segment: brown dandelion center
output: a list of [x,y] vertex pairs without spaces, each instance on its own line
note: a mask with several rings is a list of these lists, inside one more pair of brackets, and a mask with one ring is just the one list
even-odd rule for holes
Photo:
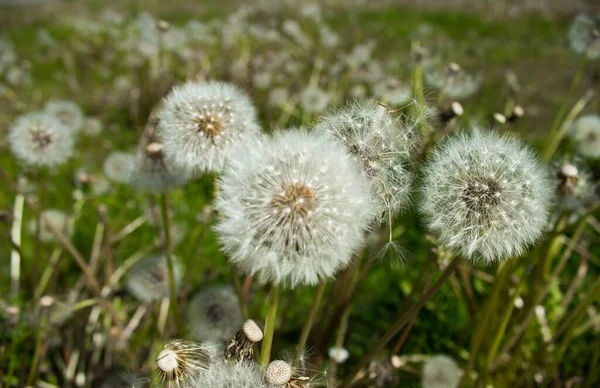
[[471,211],[481,214],[486,214],[489,208],[497,205],[500,201],[500,195],[502,192],[502,188],[497,181],[489,178],[484,178],[475,181],[471,181],[463,191],[461,199]]
[[281,191],[275,195],[271,203],[273,208],[278,214],[285,215],[289,217],[294,217],[296,216],[303,217],[307,215],[309,211],[313,209],[315,205],[315,196],[314,191],[303,183],[293,183],[289,184],[283,184],[281,187]]
[[52,133],[45,131],[41,129],[37,129],[39,130],[35,130],[31,133],[32,139],[32,140],[37,148],[41,149],[45,148],[52,143],[53,138]]
[[216,323],[220,322],[223,318],[225,314],[225,310],[223,306],[219,304],[212,304],[210,305],[209,305],[206,311],[206,315],[208,318],[212,323]]
[[203,133],[206,137],[210,138],[214,138],[222,132],[224,125],[222,119],[219,115],[211,114],[202,115],[195,119],[195,123],[197,127],[197,131]]

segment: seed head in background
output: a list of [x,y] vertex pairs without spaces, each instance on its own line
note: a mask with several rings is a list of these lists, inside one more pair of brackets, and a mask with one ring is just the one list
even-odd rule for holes
[[453,359],[445,355],[436,355],[429,358],[424,364],[422,372],[422,388],[458,388],[461,377],[461,370]]
[[80,106],[73,101],[63,100],[54,100],[48,102],[45,107],[44,112],[56,118],[74,133],[78,132],[84,124],[85,116]]
[[363,243],[364,233],[374,215],[370,187],[359,165],[350,157],[342,146],[323,134],[309,134],[303,129],[283,131],[272,138],[255,138],[246,142],[235,150],[236,157],[230,159],[219,181],[219,191],[215,206],[222,216],[216,226],[223,249],[230,254],[230,260],[244,271],[256,275],[259,281],[288,284],[292,286],[316,284],[320,279],[332,277],[341,268],[347,265],[356,249]]
[[577,118],[570,129],[570,136],[575,143],[576,150],[583,156],[591,158],[600,158],[600,116],[594,115],[588,115]]
[[248,96],[233,85],[219,82],[211,82],[203,83],[189,82],[173,89],[165,99],[158,113],[158,136],[164,147],[164,154],[176,167],[190,173],[221,170],[232,147],[246,137],[257,134],[260,130],[256,120],[256,111]]
[[174,340],[167,344],[164,348],[158,355],[156,361],[157,365],[156,374],[163,387],[172,388],[188,387],[190,382],[201,373],[209,369],[211,362],[210,351],[204,348],[202,344],[181,340]]
[[440,90],[443,95],[455,99],[462,99],[470,97],[478,91],[482,81],[481,75],[474,75],[467,72],[457,64],[452,62],[443,66],[434,63],[425,68],[424,77],[426,82],[430,85]]
[[342,144],[351,156],[361,164],[371,186],[371,191],[376,202],[377,212],[383,222],[390,213],[395,214],[407,206],[412,178],[411,167],[414,152],[417,148],[418,138],[414,125],[402,121],[401,117],[395,117],[390,114],[386,107],[379,105],[373,100],[353,102],[340,109],[323,116],[316,126],[315,130],[326,134]]
[[50,115],[42,113],[30,113],[18,117],[10,128],[8,136],[8,143],[11,150],[16,157],[26,165],[36,167],[52,167],[60,165],[66,162],[71,156],[73,152],[74,140],[72,132],[64,125],[54,117]]
[[[163,255],[150,255],[142,259],[133,265],[129,270],[127,276],[126,286],[129,292],[142,302],[147,303],[164,298],[169,297],[170,292],[166,259]],[[173,260],[176,288],[180,286],[182,275],[182,270],[178,260]]]
[[462,134],[452,138],[431,156],[431,160],[425,169],[422,183],[420,208],[429,230],[437,236],[440,246],[446,247],[470,259],[481,260],[487,263],[508,259],[523,252],[528,244],[535,242],[541,234],[547,223],[549,208],[555,187],[546,170],[539,165],[533,153],[518,140],[494,133],[475,130],[471,135]]
[[568,37],[571,49],[575,52],[586,56],[590,59],[595,59],[600,58],[600,20],[584,15],[578,15],[575,19],[570,28],[568,33]]
[[135,157],[133,154],[119,151],[113,151],[105,159],[103,163],[103,171],[107,178],[114,182],[126,184],[130,182],[135,163]]
[[[43,242],[51,242],[56,240],[55,236],[48,227],[47,223],[51,224],[56,228],[63,232],[67,236],[71,236],[73,229],[73,221],[67,217],[67,215],[62,211],[55,209],[47,209],[42,211],[42,218],[40,234],[40,240]],[[33,219],[28,222],[27,226],[30,233],[34,234],[36,231],[36,220]]]
[[151,142],[141,149],[136,153],[135,162],[130,181],[132,185],[144,189],[155,192],[165,192],[178,187],[186,183],[189,177],[188,172],[178,167],[169,159],[165,158],[164,145],[158,142]]
[[204,289],[193,296],[189,302],[187,308],[186,320],[190,335],[196,340],[201,341],[209,340],[225,342],[232,338],[242,324],[242,315],[238,298],[236,294],[231,287],[225,286],[215,286]]

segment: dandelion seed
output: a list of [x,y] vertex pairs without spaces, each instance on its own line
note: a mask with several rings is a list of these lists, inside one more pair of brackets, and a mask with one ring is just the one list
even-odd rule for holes
[[[144,258],[137,262],[129,269],[127,279],[126,285],[129,292],[142,302],[147,303],[169,297],[170,293],[168,273],[166,258],[162,255],[152,255]],[[176,289],[179,288],[182,276],[182,271],[178,260],[173,260]]]
[[363,234],[373,216],[373,208],[368,184],[359,166],[347,154],[341,145],[333,142],[325,135],[308,133],[302,130],[291,130],[271,138],[253,139],[236,150],[236,158],[230,160],[219,182],[219,195],[215,206],[222,216],[216,227],[224,250],[230,254],[230,260],[246,272],[256,275],[258,280],[264,282],[285,283],[293,287],[302,284],[316,284],[320,279],[332,277],[340,268],[348,264],[352,254],[363,242]]
[[389,114],[386,108],[377,104],[373,99],[360,102],[354,102],[341,109],[330,113],[323,116],[316,126],[315,130],[327,134],[344,145],[351,156],[361,164],[371,186],[372,193],[377,202],[377,211],[381,221],[387,220],[390,213],[394,214],[407,206],[412,178],[411,165],[418,142],[414,124],[409,124]]
[[437,355],[429,358],[423,366],[422,377],[422,384],[423,388],[456,388],[459,384],[461,376],[461,370],[453,359],[444,355]]
[[201,344],[188,341],[176,340],[167,344],[157,357],[157,375],[160,382],[170,388],[188,387],[190,382],[201,373],[209,369],[211,363],[210,354]]
[[221,341],[225,342],[233,337],[242,323],[242,315],[238,298],[234,291],[229,287],[209,287],[196,294],[190,301],[187,308],[187,322],[190,333],[195,340],[202,341],[206,340]]
[[43,113],[30,113],[19,117],[14,123],[9,130],[8,139],[8,143],[11,150],[16,157],[28,166],[41,167],[47,166],[51,167],[63,164],[72,155],[74,142],[73,136],[70,130],[54,117]]
[[571,49],[576,53],[585,55],[590,59],[600,58],[600,21],[584,15],[578,15],[575,19],[570,28],[568,33],[568,37]]
[[592,158],[600,158],[600,116],[594,115],[587,115],[579,118],[574,122],[570,130],[570,135],[574,141],[578,151],[584,156]]
[[[40,234],[40,241],[45,242],[52,242],[56,240],[55,236],[47,225],[48,222],[55,228],[63,232],[66,236],[70,236],[74,226],[65,213],[56,209],[47,209],[42,211],[42,218]],[[31,220],[28,224],[28,229],[33,235],[36,231],[36,220]]]
[[165,157],[177,168],[190,173],[221,170],[232,147],[247,137],[257,134],[259,130],[256,120],[256,112],[248,96],[232,85],[218,82],[198,83],[190,82],[176,88],[166,97],[158,114],[158,135],[163,144]]
[[135,158],[133,154],[117,151],[110,153],[103,163],[103,170],[106,177],[115,182],[120,183],[129,183],[131,178],[135,162]]
[[153,142],[147,145],[144,149],[137,152],[135,164],[132,173],[130,182],[134,186],[156,192],[165,192],[181,186],[187,182],[189,176],[186,172],[173,165],[170,160],[165,157],[163,143]]
[[72,101],[62,100],[58,100],[56,101],[50,101],[46,104],[44,112],[56,118],[68,128],[75,132],[79,131],[83,125],[85,117],[81,107]]
[[268,385],[264,382],[263,374],[259,365],[253,361],[248,361],[244,362],[234,363],[217,362],[212,364],[208,371],[202,373],[191,382],[188,386],[191,388],[205,388],[209,387],[214,388],[268,388]]
[[510,258],[523,252],[527,245],[536,242],[546,225],[553,189],[547,173],[538,163],[532,152],[517,140],[490,132],[473,131],[472,135],[461,135],[451,139],[433,155],[432,160],[425,169],[420,206],[428,227],[438,238],[440,244],[470,259],[480,259],[488,263]]

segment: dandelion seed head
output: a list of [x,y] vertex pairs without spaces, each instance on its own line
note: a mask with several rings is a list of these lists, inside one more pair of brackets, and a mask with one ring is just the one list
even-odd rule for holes
[[320,113],[324,111],[328,106],[330,102],[330,96],[323,90],[317,87],[307,87],[302,93],[300,97],[300,103],[303,108],[306,112],[313,113]]
[[164,144],[157,142],[151,142],[145,146],[145,148],[137,152],[136,158],[131,177],[130,182],[134,186],[154,192],[165,192],[178,187],[186,183],[189,177],[187,171],[181,169],[174,165],[171,160],[165,157]]
[[361,164],[370,184],[373,196],[376,200],[377,212],[380,217],[380,221],[386,221],[390,213],[396,213],[407,206],[412,178],[411,167],[413,154],[417,147],[418,141],[414,124],[405,122],[400,118],[392,116],[385,107],[379,105],[373,100],[352,102],[343,108],[324,115],[316,126],[315,130],[326,134],[342,144],[353,158]]
[[44,112],[58,119],[61,123],[74,132],[78,131],[82,128],[85,118],[85,116],[80,106],[73,101],[63,100],[57,100],[53,101],[50,101],[46,104]]
[[452,62],[444,67],[437,62],[425,67],[424,76],[425,81],[430,85],[440,90],[443,95],[455,99],[462,99],[467,98],[476,93],[480,86],[482,79],[481,75],[474,75],[467,72],[457,64]]
[[436,235],[440,244],[469,259],[481,260],[487,263],[507,259],[522,253],[527,246],[538,239],[546,225],[553,191],[552,183],[545,169],[540,166],[532,152],[515,139],[490,132],[475,131],[470,135],[460,135],[450,140],[439,150],[433,154],[431,162],[426,166],[422,186],[420,207],[430,231]]
[[269,384],[277,385],[281,385],[286,384],[292,379],[293,373],[292,367],[286,362],[282,360],[273,360],[267,367],[265,371],[265,375],[266,379]]
[[224,342],[230,339],[237,331],[242,323],[242,315],[237,295],[230,287],[215,286],[204,289],[192,297],[188,305],[186,318],[189,331],[191,336],[196,340],[203,341],[207,340],[220,341]]
[[272,138],[262,137],[247,142],[236,150],[236,158],[230,160],[219,182],[219,193],[216,203],[216,208],[222,216],[216,227],[224,250],[230,254],[230,260],[246,272],[256,275],[258,280],[264,282],[285,283],[293,287],[300,284],[316,284],[320,279],[332,277],[338,269],[348,264],[352,254],[363,242],[363,234],[373,216],[373,208],[368,184],[359,165],[348,156],[343,147],[322,134],[310,134],[303,130],[289,130]]
[[17,118],[10,128],[8,136],[8,143],[11,150],[18,159],[27,165],[35,167],[42,167],[47,166],[51,167],[60,165],[66,162],[71,156],[73,152],[74,140],[73,136],[70,130],[54,117],[43,113],[28,113]]
[[208,350],[204,348],[202,344],[181,340],[175,340],[165,345],[164,349],[159,353],[156,360],[157,366],[157,375],[160,382],[167,385],[167,387],[188,387],[190,382],[201,373],[209,369],[211,362],[210,354]]
[[103,170],[106,177],[112,181],[119,183],[129,183],[131,178],[135,163],[135,156],[132,154],[118,151],[114,151],[109,154],[104,161],[103,166]]
[[245,138],[256,134],[260,131],[256,121],[256,112],[248,96],[233,85],[217,82],[199,83],[189,82],[175,88],[164,100],[158,115],[158,135],[163,144],[166,158],[178,168],[191,173],[209,171],[221,171],[232,147]]
[[82,132],[87,135],[90,136],[96,136],[100,134],[102,132],[103,128],[103,124],[99,119],[94,117],[90,117],[90,118],[85,119],[84,124],[83,122]]
[[585,55],[590,59],[595,59],[600,58],[600,20],[584,15],[578,15],[575,19],[570,28],[568,33],[568,37],[571,49],[576,53]]
[[[161,255],[150,255],[142,259],[136,263],[129,269],[127,277],[126,285],[129,292],[142,302],[147,303],[170,296],[170,291],[167,265],[165,256]],[[181,267],[177,259],[173,259],[174,269],[174,274],[177,289],[180,285],[182,274]]]
[[[73,228],[72,223],[64,212],[56,209],[47,209],[42,211],[41,218],[42,216],[40,235],[40,241],[45,242],[51,242],[56,240],[55,236],[47,225],[49,223],[56,229],[57,229],[67,236],[71,235]],[[32,234],[36,234],[36,220],[30,220],[27,225],[28,229]]]
[[587,115],[579,118],[575,121],[570,129],[570,135],[574,142],[580,154],[586,157],[593,158],[600,158],[600,116],[594,115]]
[[461,376],[461,370],[453,359],[444,355],[437,355],[429,358],[423,366],[422,377],[422,384],[423,388],[456,388],[459,384]]

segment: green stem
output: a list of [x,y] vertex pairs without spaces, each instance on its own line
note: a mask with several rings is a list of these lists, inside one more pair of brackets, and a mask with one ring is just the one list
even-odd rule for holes
[[397,317],[392,325],[373,347],[370,349],[352,369],[341,384],[339,388],[346,388],[350,387],[358,373],[363,369],[408,322],[415,317],[428,300],[438,291],[445,282],[454,272],[460,263],[460,259],[454,258],[437,280],[435,284],[421,295],[420,299],[408,310]]
[[273,284],[271,288],[269,296],[269,301],[262,344],[261,353],[261,363],[263,367],[267,366],[270,360],[270,356],[273,339],[279,296],[279,290],[280,286],[277,284]]
[[248,312],[247,307],[245,303],[244,297],[240,280],[237,274],[235,268],[233,271],[233,281],[236,294],[237,294],[239,306],[243,316],[244,320],[248,319]]
[[300,337],[297,349],[295,361],[299,359],[303,351],[309,336],[311,330],[319,307],[326,288],[327,282],[326,278],[320,282],[318,287],[310,310],[306,321],[303,327]]
[[28,386],[33,386],[36,377],[39,360],[41,352],[41,347],[42,339],[44,335],[46,323],[46,312],[41,310],[40,326],[36,338],[34,352],[30,370],[29,373],[27,383]]
[[599,376],[597,370],[600,363],[600,341],[599,339],[594,347],[594,350],[589,368],[588,376],[586,380],[583,388],[591,388],[595,378]]
[[164,251],[167,263],[170,294],[170,304],[172,313],[176,327],[177,333],[181,333],[181,322],[179,314],[177,295],[173,259],[170,252],[171,248],[170,231],[170,227],[168,213],[168,199],[166,193],[161,193],[160,198],[160,202],[161,214],[164,237]]

